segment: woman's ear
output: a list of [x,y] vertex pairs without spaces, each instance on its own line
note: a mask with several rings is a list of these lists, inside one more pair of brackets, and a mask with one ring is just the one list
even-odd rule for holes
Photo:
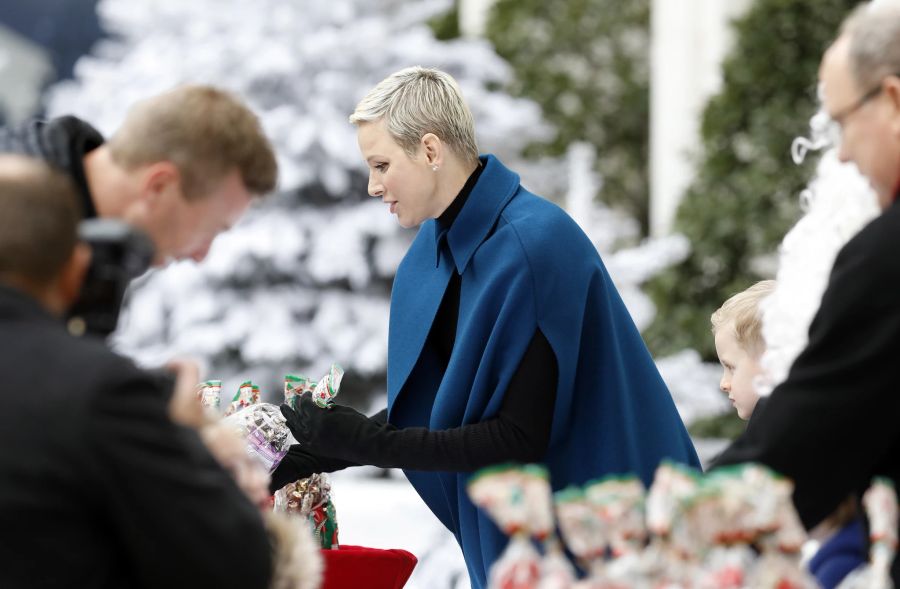
[[425,158],[425,163],[433,168],[436,166],[440,167],[443,163],[443,145],[441,140],[433,133],[427,133],[422,137],[421,144],[422,151]]

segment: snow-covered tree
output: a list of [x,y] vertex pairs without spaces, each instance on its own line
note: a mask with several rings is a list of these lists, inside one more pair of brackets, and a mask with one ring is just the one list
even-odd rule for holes
[[280,168],[280,192],[255,205],[238,226],[216,240],[207,260],[199,266],[187,261],[150,273],[135,284],[114,341],[117,348],[147,364],[158,364],[172,356],[190,355],[206,361],[209,375],[224,379],[227,392],[245,378],[254,378],[274,398],[281,374],[300,371],[316,378],[335,360],[347,369],[343,394],[383,390],[386,355],[389,288],[397,265],[412,238],[378,202],[366,196],[364,167],[348,117],[358,100],[385,75],[414,64],[439,67],[455,76],[472,108],[481,150],[496,153],[522,175],[524,184],[537,193],[573,204],[573,211],[602,254],[639,327],[647,324],[655,310],[639,287],[650,276],[687,253],[679,238],[622,250],[623,241],[633,243],[639,233],[637,223],[593,202],[603,183],[595,176],[595,155],[573,150],[567,158],[523,162],[518,155],[525,145],[552,137],[534,102],[514,98],[496,89],[509,86],[511,70],[485,40],[438,41],[425,21],[448,8],[450,0],[336,0],[326,3],[151,0],[101,0],[97,8],[110,37],[77,64],[75,80],[54,86],[47,97],[51,115],[70,113],[84,117],[106,134],[114,132],[131,103],[181,83],[212,83],[240,95],[258,114],[277,151]]
[[[114,132],[131,103],[181,83],[209,83],[234,91],[256,111],[276,148],[280,167],[280,193],[255,206],[240,225],[216,241],[207,261],[200,265],[184,262],[148,275],[135,286],[115,340],[118,348],[150,365],[183,353],[206,359],[210,374],[228,378],[252,377],[272,390],[283,372],[302,371],[315,376],[335,360],[348,368],[347,390],[381,387],[385,370],[389,287],[396,267],[411,238],[377,201],[366,201],[364,167],[357,148],[355,128],[346,121],[358,100],[383,77],[408,65],[438,66],[456,77],[474,113],[480,146],[513,163],[524,144],[550,134],[535,104],[495,91],[509,80],[510,69],[485,40],[437,41],[425,20],[449,8],[447,1],[335,0],[326,3],[261,1],[102,0],[97,9],[111,37],[78,63],[75,80],[52,88],[47,103],[51,114],[72,113],[86,118],[107,134]],[[519,165],[534,186],[549,187],[557,179],[551,168]]]

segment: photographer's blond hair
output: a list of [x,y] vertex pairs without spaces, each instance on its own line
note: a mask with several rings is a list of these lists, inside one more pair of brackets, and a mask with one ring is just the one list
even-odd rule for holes
[[272,191],[276,187],[277,167],[275,155],[257,117],[239,99],[227,92],[210,86],[186,85],[136,103],[129,111],[123,124],[107,143],[113,161],[128,170],[161,161],[169,161],[176,165],[181,175],[183,192],[187,201],[205,198],[227,174],[237,169],[246,189],[256,197]]
[[753,354],[758,354],[764,351],[765,343],[762,334],[762,318],[760,312],[760,302],[774,291],[776,280],[762,280],[749,288],[731,297],[718,309],[711,316],[712,331],[714,335],[724,327],[731,324],[737,343],[746,351]]
[[440,70],[416,66],[404,69],[389,76],[374,87],[359,103],[349,118],[350,122],[355,125],[383,120],[391,137],[412,157],[417,151],[423,136],[431,132],[448,146],[464,162],[475,165],[478,160],[478,150],[475,138],[474,121],[470,110],[464,100],[458,85],[452,76]]

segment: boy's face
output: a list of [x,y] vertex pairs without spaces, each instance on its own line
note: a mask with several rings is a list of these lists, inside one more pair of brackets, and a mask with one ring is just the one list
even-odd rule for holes
[[734,325],[730,323],[721,327],[715,334],[715,345],[718,357],[723,369],[723,373],[720,383],[720,389],[728,395],[740,418],[745,420],[750,419],[759,397],[753,386],[753,379],[762,371],[759,361],[759,355],[754,355],[746,351],[739,344],[734,334]]

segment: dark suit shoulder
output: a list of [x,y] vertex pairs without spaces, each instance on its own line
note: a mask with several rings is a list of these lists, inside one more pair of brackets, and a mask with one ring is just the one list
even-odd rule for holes
[[83,412],[96,403],[100,397],[119,394],[123,391],[141,390],[158,397],[161,405],[167,403],[169,392],[162,387],[165,381],[138,367],[130,360],[110,350],[102,340],[90,337],[77,338],[68,334],[60,324],[47,320],[3,324],[4,333],[9,337],[6,344],[0,344],[0,364],[11,379],[34,393],[21,402],[58,408],[61,418],[68,411]]
[[896,204],[871,221],[849,240],[839,252],[836,258],[834,268],[836,272],[851,268],[855,269],[862,266],[884,272],[895,277],[900,275],[900,265],[896,264],[896,253],[900,247],[900,204]]

